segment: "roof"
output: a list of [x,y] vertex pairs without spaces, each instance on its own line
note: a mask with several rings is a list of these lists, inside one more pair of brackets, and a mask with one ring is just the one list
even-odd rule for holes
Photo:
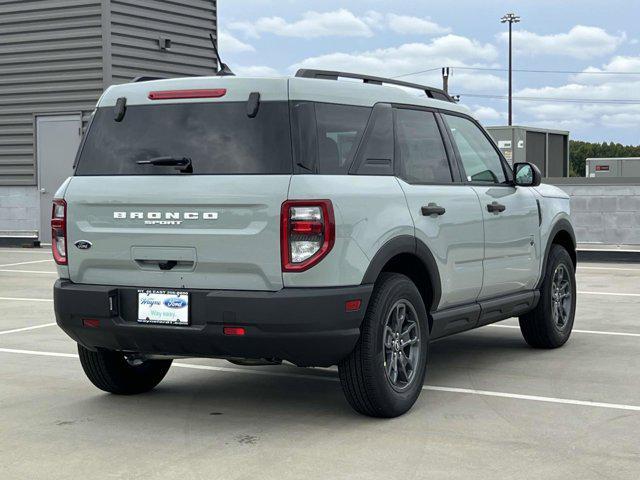
[[[265,78],[219,76],[195,77],[157,80],[123,84],[110,87],[106,90],[98,103],[98,107],[114,107],[119,97],[127,97],[127,105],[147,105],[159,103],[148,98],[150,91],[209,89],[224,88],[226,92],[223,98],[206,99],[206,101],[246,101],[251,92],[260,91],[262,101],[275,101],[302,100],[363,106],[372,106],[377,103],[390,103],[415,105],[465,113],[469,113],[468,108],[449,102],[415,95],[413,91],[402,87],[347,81],[331,81],[319,79],[292,77]],[[180,103],[203,102],[203,99],[181,99],[177,100],[162,100],[162,103]]]

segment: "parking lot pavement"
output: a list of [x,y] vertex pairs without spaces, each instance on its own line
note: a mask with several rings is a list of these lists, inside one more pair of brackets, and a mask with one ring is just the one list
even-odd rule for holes
[[550,352],[527,348],[513,320],[432,343],[429,372],[422,396],[408,415],[392,420],[375,420],[355,415],[344,401],[334,369],[300,369],[293,366],[240,368],[222,360],[189,359],[177,361],[162,384],[151,393],[133,397],[118,397],[100,393],[84,378],[73,343],[53,323],[51,292],[55,269],[44,252],[0,250],[0,297],[4,314],[0,319],[0,461],[3,478],[111,478],[304,479],[441,478],[452,479],[519,478],[554,479],[581,478],[638,479],[640,463],[640,264],[582,264],[578,271],[578,307],[574,335],[565,347]]

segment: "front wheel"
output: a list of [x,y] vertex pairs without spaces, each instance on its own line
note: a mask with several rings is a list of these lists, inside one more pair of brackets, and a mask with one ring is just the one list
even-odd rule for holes
[[377,281],[362,325],[360,338],[353,352],[339,364],[339,375],[342,388],[349,403],[359,413],[374,417],[396,417],[408,411],[413,405],[421,392],[426,371],[427,353],[429,338],[427,315],[423,301],[414,283],[406,276],[394,273],[383,273]]
[[172,360],[143,360],[135,359],[125,356],[122,352],[103,350],[92,351],[78,344],[78,351],[81,364],[86,375],[93,384],[101,390],[115,394],[128,395],[143,393],[151,390],[156,387],[165,376],[171,366]]
[[550,251],[544,278],[540,291],[541,297],[537,306],[534,310],[520,317],[519,322],[524,339],[531,346],[535,348],[556,348],[562,346],[570,337],[574,321],[576,306],[576,291],[575,270],[573,262],[568,252],[561,245],[553,245]]

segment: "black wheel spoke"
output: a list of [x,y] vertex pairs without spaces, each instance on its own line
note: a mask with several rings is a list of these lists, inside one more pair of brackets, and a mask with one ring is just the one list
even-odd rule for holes
[[406,389],[412,382],[415,376],[415,363],[420,356],[420,331],[417,314],[413,306],[406,300],[400,300],[390,309],[383,331],[383,346],[385,362],[385,371],[387,378],[394,388],[401,390]]
[[566,266],[560,263],[556,268],[552,277],[551,290],[552,309],[551,314],[556,327],[563,329],[568,322],[571,314],[572,296],[571,276],[570,276]]

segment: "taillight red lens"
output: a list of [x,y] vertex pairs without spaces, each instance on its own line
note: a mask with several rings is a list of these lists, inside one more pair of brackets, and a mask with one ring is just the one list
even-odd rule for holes
[[224,96],[228,90],[225,89],[193,89],[189,90],[180,90],[158,91],[149,92],[148,98],[152,100],[189,99],[210,98],[219,98]]
[[324,258],[332,250],[335,240],[335,224],[333,208],[330,200],[292,200],[283,203],[281,213],[281,252],[282,272],[299,272],[307,270]]
[[65,201],[60,199],[54,199],[53,202],[51,222],[52,242],[52,251],[55,262],[60,265],[67,265],[67,250],[66,221],[67,205]]

